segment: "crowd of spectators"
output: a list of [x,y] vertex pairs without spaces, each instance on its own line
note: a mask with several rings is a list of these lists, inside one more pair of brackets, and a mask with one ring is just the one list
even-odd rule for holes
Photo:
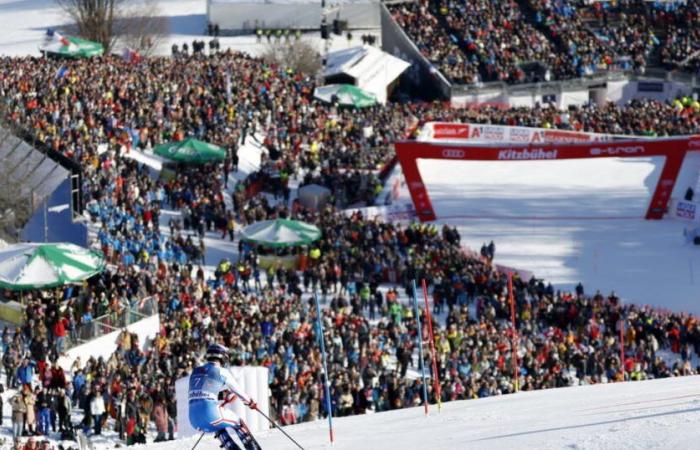
[[429,9],[429,1],[418,1],[388,5],[394,19],[408,34],[420,51],[430,62],[436,66],[447,79],[458,84],[476,84],[480,82],[478,61],[474,55],[465,54],[458,46],[459,38],[447,32],[436,17]]
[[[343,415],[399,408],[420,403],[421,383],[405,377],[413,365],[416,319],[403,301],[410,279],[427,279],[437,314],[436,339],[445,401],[512,392],[516,381],[525,389],[695,373],[687,362],[691,352],[700,350],[695,318],[620,305],[616,298],[555,292],[537,280],[517,280],[519,379],[512,376],[505,299],[505,278],[482,259],[464,255],[455,229],[400,225],[341,214],[332,207],[319,213],[260,198],[248,199],[237,189],[228,208],[223,195],[240,141],[256,138],[266,150],[261,171],[284,182],[290,177],[331,187],[340,205],[364,199],[369,205],[379,184],[373,171],[393,154],[390,144],[424,120],[455,120],[627,134],[667,135],[696,133],[700,127],[700,104],[686,98],[670,104],[641,100],[625,106],[586,106],[560,111],[553,107],[452,109],[440,103],[395,103],[360,111],[346,110],[314,101],[311,79],[237,53],[221,52],[211,56],[145,59],[138,67],[112,57],[73,62],[17,58],[0,59],[0,98],[5,119],[33,134],[38,143],[63,154],[82,165],[87,211],[96,229],[95,241],[113,267],[81,286],[26,294],[27,320],[22,328],[3,331],[2,346],[7,388],[17,389],[14,435],[71,433],[75,425],[97,436],[108,426],[129,443],[141,442],[153,430],[159,440],[171,438],[175,424],[174,381],[190,372],[209,342],[218,340],[234,349],[231,363],[264,365],[270,369],[273,414],[286,424],[318,418],[326,413],[320,386],[320,360],[309,292],[317,290],[323,298],[335,414]],[[211,277],[200,266],[205,250],[202,237],[209,229],[234,238],[229,224],[289,216],[318,224],[324,236],[309,252],[310,262],[304,271],[260,267],[255,251],[243,247],[241,261],[223,261]],[[54,363],[68,342],[77,342],[96,317],[106,317],[116,325],[123,310],[140,304],[148,297],[158,303],[162,330],[145,350],[133,334],[122,333],[117,351],[107,359],[87,358],[64,372]],[[191,135],[226,147],[227,161],[198,168],[175,166],[169,179],[153,179],[147,170],[129,157],[130,152]],[[618,318],[625,317],[634,342],[624,362],[619,361],[615,329]],[[170,235],[159,232],[164,207],[180,210],[182,219],[169,221]],[[666,363],[656,352],[662,348],[677,353],[680,363]]]
[[[124,331],[119,338],[117,351],[108,358],[77,360],[67,373],[52,361],[42,328],[48,328],[58,301],[30,301],[33,320],[18,330],[6,330],[3,335],[4,354],[27,355],[18,366],[6,367],[7,387],[18,389],[13,426],[16,434],[52,435],[79,427],[90,435],[102,435],[106,426],[130,443],[140,442],[152,432],[159,441],[172,437],[176,416],[174,382],[201,362],[206,343],[217,341],[232,348],[232,365],[262,365],[270,369],[271,411],[284,425],[316,419],[326,414],[312,292],[317,292],[324,306],[322,311],[328,352],[333,414],[340,416],[395,409],[421,404],[421,380],[407,375],[409,370],[419,370],[414,359],[417,327],[413,310],[406,300],[411,279],[426,279],[433,304],[436,354],[441,380],[441,401],[486,397],[524,390],[697,374],[689,359],[700,350],[700,328],[695,317],[621,303],[615,294],[586,296],[581,285],[575,292],[558,292],[540,280],[515,280],[516,328],[511,327],[505,275],[493,269],[489,259],[465,255],[454,228],[390,223],[337,213],[331,207],[317,214],[302,208],[290,212],[278,204],[260,212],[267,218],[287,216],[314,222],[323,230],[323,238],[312,247],[310,263],[304,271],[259,267],[255,251],[244,251],[240,261],[223,261],[209,278],[194,266],[169,262],[164,272],[143,274],[143,282],[154,277],[152,290],[137,282],[142,294],[159,298],[161,330],[143,351],[136,336]],[[625,322],[625,360],[620,361],[619,322]],[[92,295],[90,284],[80,288],[77,296]],[[437,400],[433,386],[427,387],[432,402]],[[71,423],[70,417],[83,418]]]
[[[492,2],[483,0],[462,2],[441,0],[431,3],[438,17],[443,17],[451,33],[458,38],[459,45],[469,55],[475,55],[481,71],[483,81],[503,81],[511,84],[543,80],[545,71],[541,68],[550,68],[554,73],[547,76],[558,79],[570,77],[570,74],[560,73],[562,66],[555,49],[546,36],[525,20],[523,13],[515,1]],[[536,63],[532,70],[526,73],[525,65]]]
[[590,2],[579,0],[536,0],[493,2],[478,0],[418,0],[410,2],[387,5],[391,14],[423,53],[450,81],[460,84],[474,84],[491,81],[502,81],[512,84],[548,80],[562,80],[591,75],[612,69],[634,70],[642,73],[649,64],[696,73],[700,65],[698,28],[692,25],[699,20],[700,4],[697,0],[662,2],[652,2],[641,0],[624,0],[613,2]]

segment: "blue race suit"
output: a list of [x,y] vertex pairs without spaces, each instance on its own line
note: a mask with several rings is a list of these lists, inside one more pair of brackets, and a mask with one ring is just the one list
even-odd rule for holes
[[221,391],[228,390],[234,395],[245,402],[250,402],[250,398],[245,393],[231,372],[215,363],[209,362],[202,366],[195,368],[190,377],[189,384],[189,419],[192,426],[199,431],[208,432],[214,432],[239,425],[240,421],[239,417],[232,411],[223,407],[222,402],[217,398]]

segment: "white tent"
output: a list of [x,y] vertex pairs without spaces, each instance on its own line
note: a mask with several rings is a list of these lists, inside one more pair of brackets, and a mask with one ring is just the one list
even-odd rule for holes
[[333,79],[340,79],[348,83],[347,77],[351,78],[356,86],[375,95],[380,103],[385,103],[388,96],[388,88],[411,64],[372,46],[364,45],[336,51],[329,53],[325,70],[322,75],[327,82],[337,82]]

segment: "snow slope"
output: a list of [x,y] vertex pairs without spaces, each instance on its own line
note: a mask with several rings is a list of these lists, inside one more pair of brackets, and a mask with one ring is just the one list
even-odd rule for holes
[[[0,16],[3,26],[0,36],[0,55],[20,56],[29,55],[40,56],[38,46],[44,37],[47,28],[65,29],[69,20],[63,11],[57,6],[55,0],[0,0]],[[206,23],[206,0],[158,0],[160,15],[168,18],[169,34],[159,41],[156,53],[164,55],[170,55],[172,44],[180,45],[186,41],[190,46],[193,40],[203,40],[207,43],[211,38],[205,35]],[[258,43],[256,36],[220,37],[221,49],[231,48],[259,56],[267,50],[267,42]],[[361,45],[360,32],[349,42],[344,36],[331,39],[330,50],[336,50]],[[320,32],[307,34],[303,38],[322,54],[325,44],[320,37]],[[379,29],[365,34],[372,34],[380,38]]]
[[[582,449],[677,448],[682,449],[697,448],[700,430],[696,425],[700,419],[700,377],[682,378],[537,391],[484,399],[445,403],[441,413],[433,405],[427,418],[420,407],[390,412],[336,419],[334,425],[336,440],[333,449],[514,449],[558,449],[563,448]],[[326,420],[284,428],[307,449],[330,448]],[[257,436],[264,450],[290,449],[294,447],[276,430],[270,430]],[[196,438],[161,444],[148,444],[150,450],[163,450],[191,448]],[[213,450],[218,448],[217,441],[209,434],[198,446],[198,450]]]
[[614,290],[626,301],[700,314],[700,249],[685,242],[683,235],[684,222],[671,220],[647,221],[643,217],[659,176],[660,162],[657,158],[630,160],[608,158],[596,160],[555,161],[533,161],[508,163],[419,160],[419,167],[440,223],[447,223],[460,229],[463,244],[477,251],[483,243],[493,240],[496,245],[496,263],[528,270],[560,287],[570,289],[581,280],[589,293],[599,289],[606,294]]

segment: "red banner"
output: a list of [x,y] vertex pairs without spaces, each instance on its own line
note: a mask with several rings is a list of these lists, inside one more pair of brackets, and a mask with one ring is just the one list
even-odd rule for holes
[[455,123],[435,123],[433,126],[433,139],[469,139],[469,125],[465,124]]

